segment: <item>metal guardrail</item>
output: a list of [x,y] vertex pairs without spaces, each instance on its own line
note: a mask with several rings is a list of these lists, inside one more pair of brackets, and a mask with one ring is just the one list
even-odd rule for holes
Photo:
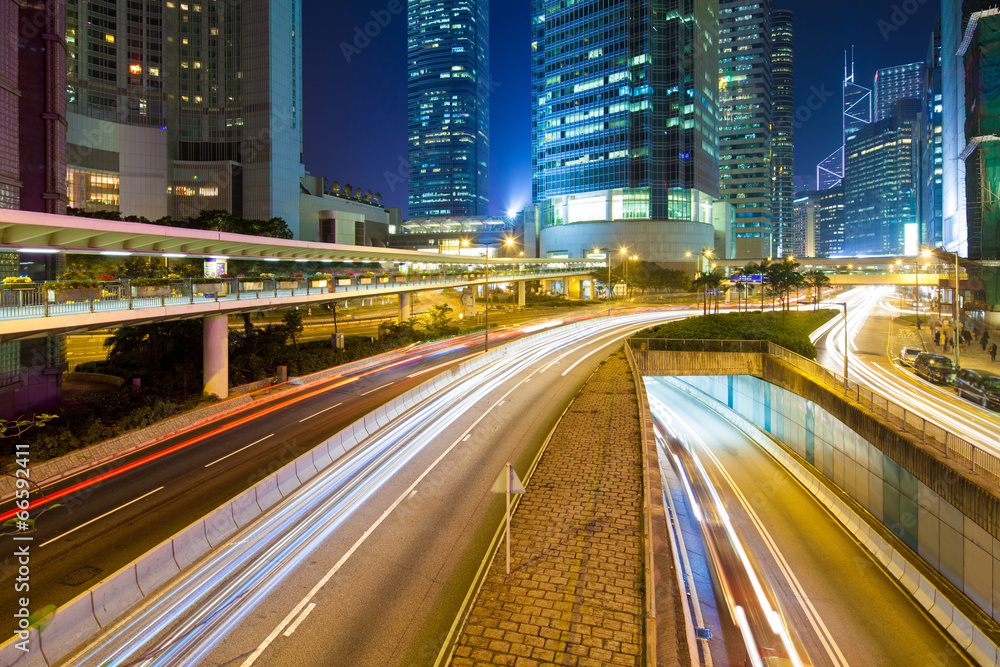
[[[219,279],[224,288],[217,292],[203,292],[189,278],[171,282],[168,295],[149,297],[134,296],[128,281],[99,282],[96,297],[78,301],[54,302],[41,283],[20,283],[16,289],[6,288],[0,291],[0,320],[20,319],[175,306],[214,302],[229,302],[254,299],[352,293],[392,292],[394,288],[424,286],[441,288],[450,286],[484,283],[486,279],[483,275],[454,276],[435,274],[427,276],[394,276],[388,281],[354,278],[347,285],[338,280],[321,287],[306,277],[296,280],[296,286],[279,287],[293,281],[265,279],[257,282],[261,289],[246,289],[247,282],[241,283],[239,279]],[[490,283],[524,280],[556,279],[574,272],[560,269],[556,271],[521,272],[515,271],[490,272]]]
[[768,341],[664,339],[631,338],[628,342],[630,347],[637,344],[645,344],[645,349],[655,351],[757,352],[768,354],[809,375],[821,384],[866,408],[891,425],[917,438],[925,446],[929,447],[973,473],[1000,487],[1000,458],[941,426],[922,417],[912,410],[865,386],[850,380],[818,363]]

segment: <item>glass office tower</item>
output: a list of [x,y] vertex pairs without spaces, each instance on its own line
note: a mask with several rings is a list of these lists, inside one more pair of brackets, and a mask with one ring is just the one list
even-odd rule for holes
[[917,62],[908,64],[884,68],[877,71],[875,77],[873,91],[873,107],[874,121],[878,121],[888,117],[895,102],[901,99],[919,98],[922,93],[925,75],[925,67],[923,62]]
[[684,254],[714,247],[711,204],[718,192],[717,111],[718,65],[718,1],[704,0],[584,0],[571,4],[532,0],[532,137],[533,199],[539,210],[540,242],[542,257],[583,257],[595,248],[628,247],[642,259],[683,267],[692,265]]
[[772,224],[775,256],[781,257],[803,253],[792,248],[795,244],[794,223],[795,198],[794,175],[794,139],[793,16],[791,10],[773,10],[771,23],[773,56],[772,61],[773,104],[772,115]]
[[771,4],[769,0],[747,4],[741,0],[723,0],[720,5],[720,196],[734,205],[735,258],[750,260],[769,257],[774,255],[772,197],[772,172],[773,114]]
[[489,71],[489,0],[411,0],[408,4],[408,65],[409,217],[414,218],[441,216],[489,216],[489,105],[491,82]]

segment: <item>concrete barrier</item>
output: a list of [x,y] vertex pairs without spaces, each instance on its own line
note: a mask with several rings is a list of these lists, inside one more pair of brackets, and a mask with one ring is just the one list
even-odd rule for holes
[[256,488],[250,488],[235,498],[231,504],[233,516],[234,520],[239,528],[243,528],[261,514],[261,510],[256,499]]
[[310,451],[305,454],[294,461],[296,476],[299,480],[303,484],[318,473],[313,461],[313,452]]
[[136,566],[134,563],[120,570],[94,587],[92,591],[94,615],[102,628],[113,622],[121,614],[144,597],[138,583]]
[[255,487],[257,503],[262,512],[266,511],[277,502],[281,500],[282,495],[278,489],[276,474],[272,474],[258,482]]
[[210,545],[206,537],[204,520],[200,520],[176,535],[172,540],[174,547],[174,558],[181,571],[187,568],[210,550]]
[[1000,661],[1000,652],[997,648],[978,628],[973,628],[973,634],[972,641],[967,650],[974,659],[982,665],[997,665]]
[[135,564],[137,583],[143,595],[147,596],[174,576],[178,574],[180,570],[174,557],[172,538],[162,543],[138,559]]
[[41,633],[41,650],[47,662],[51,664],[61,659],[83,642],[100,630],[100,626],[95,616],[91,591],[87,591],[57,609],[51,620]]
[[237,530],[237,525],[233,517],[232,504],[229,503],[220,507],[204,518],[205,530],[205,534],[208,542],[212,548],[216,548]]
[[33,629],[29,633],[26,645],[29,651],[24,651],[17,646],[24,641],[17,637],[10,639],[0,647],[0,667],[44,667],[48,665],[41,651],[40,640],[37,631]]
[[283,499],[291,494],[301,485],[295,473],[295,463],[294,461],[279,469],[275,474],[278,490],[281,494]]

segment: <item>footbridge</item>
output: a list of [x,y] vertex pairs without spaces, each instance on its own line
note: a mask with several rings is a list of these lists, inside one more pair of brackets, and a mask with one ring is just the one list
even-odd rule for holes
[[[6,210],[0,212],[0,252],[14,252],[23,255],[90,255],[151,257],[161,259],[252,260],[272,262],[294,276],[296,263],[320,263],[326,276],[260,279],[177,280],[153,289],[123,281],[107,282],[61,294],[39,283],[8,286],[0,295],[0,343],[119,326],[197,318],[204,318],[205,390],[224,398],[228,394],[227,317],[232,314],[319,305],[362,296],[398,295],[401,320],[411,318],[410,295],[421,291],[479,286],[489,283],[517,283],[520,305],[524,305],[527,280],[562,281],[568,293],[577,293],[590,272],[605,265],[601,261],[441,254],[270,238],[136,223]],[[371,276],[337,276],[345,262],[377,262],[381,268]]]
[[819,500],[979,665],[997,665],[1000,631],[1000,552],[994,547],[1000,539],[1000,459],[951,432],[910,412],[905,406],[787,350],[765,341],[710,341],[631,338],[625,349],[635,376],[654,377],[692,395],[747,433]]

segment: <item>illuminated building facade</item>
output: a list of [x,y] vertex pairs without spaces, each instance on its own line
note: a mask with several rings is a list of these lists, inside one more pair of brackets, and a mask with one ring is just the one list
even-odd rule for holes
[[884,68],[877,71],[874,79],[873,96],[873,121],[885,120],[890,114],[894,103],[899,100],[904,99],[918,98],[922,96],[925,74],[925,67],[923,62],[917,62],[908,64]]
[[794,166],[794,132],[793,15],[790,10],[781,9],[772,11],[771,24],[773,53],[772,58],[772,81],[773,85],[772,104],[772,221],[774,253],[778,257],[803,254],[792,249],[795,243],[794,223],[795,199]]
[[299,214],[299,180],[302,175],[301,0],[245,0],[239,2],[124,0],[68,0],[66,33],[68,48],[68,183],[70,206],[92,211],[107,210],[150,218],[195,216],[202,210],[223,209],[246,218],[265,219],[281,216],[296,233]]
[[739,259],[759,259],[774,255],[776,243],[773,237],[773,168],[772,164],[773,132],[773,84],[772,77],[773,53],[770,0],[749,3],[744,0],[721,0],[720,5],[720,196],[734,205],[734,223],[735,257]]
[[408,96],[409,216],[417,218],[440,216],[476,216],[489,214],[489,104],[491,83],[489,65],[489,0],[409,0],[408,7],[407,56],[408,60]]
[[718,195],[718,3],[707,0],[593,0],[575,3],[555,3],[532,0],[532,139],[533,201],[538,208],[541,257],[583,257],[596,248],[631,248],[641,259],[682,268],[691,264],[684,254],[714,247],[713,200]]

